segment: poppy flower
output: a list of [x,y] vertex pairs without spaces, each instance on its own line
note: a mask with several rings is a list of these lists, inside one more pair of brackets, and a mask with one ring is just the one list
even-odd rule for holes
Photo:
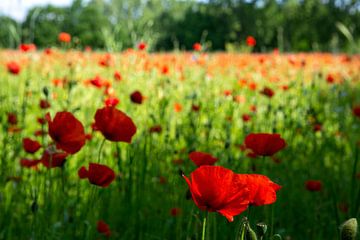
[[202,152],[198,152],[194,151],[195,152],[191,152],[189,155],[190,160],[194,162],[195,165],[199,167],[203,165],[213,165],[218,159],[207,153]]
[[60,34],[59,32],[58,39],[59,41],[65,43],[69,43],[71,40],[71,36],[70,34],[65,32],[61,32]]
[[100,58],[98,63],[99,63],[100,66],[107,67],[109,67],[114,64],[111,54],[106,54]]
[[97,223],[97,231],[102,234],[108,238],[111,236],[111,231],[109,225],[104,222],[103,220],[99,220]]
[[175,217],[181,214],[182,210],[181,208],[171,208],[170,211],[170,215]]
[[111,183],[115,178],[115,172],[110,168],[105,165],[94,163],[90,163],[89,165],[89,169],[87,170],[83,165],[78,171],[78,175],[81,179],[85,179],[87,178],[91,184],[96,185],[102,187],[106,187],[110,185]]
[[34,153],[38,151],[41,147],[41,145],[38,141],[30,139],[31,138],[24,138],[23,141],[23,147],[26,152],[30,153]]
[[174,107],[175,112],[181,112],[182,110],[182,105],[180,103],[176,103],[175,102]]
[[51,55],[53,52],[54,51],[50,48],[46,48],[45,50],[44,48],[44,53],[47,55]]
[[250,133],[245,139],[245,144],[248,149],[251,149],[254,154],[261,156],[271,156],[286,147],[286,143],[284,139],[283,140],[279,134],[260,133],[256,133],[258,134]]
[[328,74],[326,78],[327,83],[331,84],[335,82],[335,78],[332,76],[334,75]]
[[251,116],[248,114],[243,114],[242,117],[243,121],[246,122],[250,121],[251,120]]
[[149,132],[152,133],[161,133],[162,132],[162,128],[161,125],[155,125],[151,127],[150,126]]
[[66,160],[66,158],[68,155],[67,153],[63,152],[59,152],[53,149],[49,148],[44,151],[44,152],[41,159],[41,162],[45,167],[50,168],[61,167],[65,164]]
[[139,50],[143,50],[146,49],[147,46],[146,43],[142,42],[140,42],[137,47],[138,47]]
[[193,50],[196,51],[201,51],[202,49],[202,45],[199,43],[194,43],[193,46]]
[[309,180],[305,182],[305,186],[307,190],[312,192],[321,191],[322,187],[322,182],[318,180]]
[[21,69],[19,65],[20,64],[15,63],[17,62],[12,61],[12,62],[7,63],[7,68],[8,72],[14,75],[18,75],[19,74]]
[[161,73],[165,75],[169,73],[169,67],[166,65],[164,65],[161,70]]
[[267,176],[256,174],[245,174],[247,178],[248,182],[248,187],[250,191],[250,197],[249,195],[250,203],[251,205],[258,206],[271,204],[275,202],[276,200],[276,191],[277,191],[282,187],[275,183],[270,180]]
[[140,104],[143,102],[143,97],[140,91],[134,91],[130,96],[130,98],[133,103]]
[[57,112],[53,120],[51,120],[50,116],[51,115],[47,114],[48,124],[48,130],[50,137],[55,141],[57,149],[61,149],[68,153],[73,154],[77,152],[82,148],[85,143],[86,136],[85,135],[84,128],[82,124],[79,120],[74,117],[72,113],[63,111],[65,112]]
[[256,44],[256,39],[252,36],[248,36],[246,40],[246,44],[251,47],[254,47]]
[[191,110],[194,112],[198,112],[200,110],[200,106],[198,105],[192,104]]
[[114,74],[114,79],[117,81],[121,81],[122,79],[122,74],[121,76],[120,72],[116,71]]
[[9,113],[8,112],[7,117],[8,124],[12,125],[16,125],[18,123],[17,116],[15,113]]
[[111,96],[105,99],[105,105],[108,107],[114,107],[120,102],[118,98],[117,97],[113,97]]
[[47,100],[43,99],[41,99],[39,105],[41,109],[45,109],[50,108],[51,105],[50,104]]
[[270,88],[268,87],[264,87],[264,88],[260,93],[270,98],[274,96],[275,92]]
[[118,142],[118,141],[130,143],[134,134],[136,133],[136,127],[131,118],[121,111],[113,107],[105,107],[101,109],[98,109],[95,115],[95,123],[96,129],[100,131],[106,139],[111,141]]
[[20,161],[20,165],[23,167],[27,168],[31,168],[36,167],[40,162],[41,164],[41,160],[37,160],[25,159],[21,159]]
[[36,49],[36,45],[34,44],[20,44],[19,49],[24,52],[33,51],[37,50]]
[[247,177],[244,175],[236,174],[231,170],[218,166],[201,166],[191,173],[190,179],[185,176],[183,176],[189,187],[193,201],[201,210],[205,210],[211,212],[217,212],[226,217],[231,222],[233,221],[233,217],[240,214],[247,209],[249,202],[249,190],[247,186]]
[[318,132],[322,130],[322,125],[320,124],[315,124],[313,127],[313,131],[316,132]]
[[354,116],[355,116],[360,118],[360,105],[358,106],[353,107],[352,111]]

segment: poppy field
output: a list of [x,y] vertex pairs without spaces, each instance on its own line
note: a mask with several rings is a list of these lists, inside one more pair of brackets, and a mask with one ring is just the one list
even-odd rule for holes
[[[17,50],[0,50],[0,97],[1,101],[0,168],[0,239],[128,239],[205,239],[209,240],[232,239],[241,240],[248,239],[355,239],[360,210],[360,55],[314,53],[284,54],[277,51],[265,54],[207,53],[196,43],[193,52],[147,53],[145,43],[140,43],[137,48],[115,53],[52,48],[37,51],[33,45],[23,45]],[[69,38],[64,32],[62,42]]]

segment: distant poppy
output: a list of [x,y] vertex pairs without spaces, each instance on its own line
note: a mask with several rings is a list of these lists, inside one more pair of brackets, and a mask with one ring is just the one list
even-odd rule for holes
[[360,119],[360,105],[358,106],[354,106],[352,110],[354,116],[359,117]]
[[102,220],[99,220],[97,223],[97,231],[102,234],[108,238],[111,236],[111,231],[109,225]]
[[15,113],[8,113],[7,116],[8,124],[12,125],[16,125],[18,123],[17,116]]
[[200,106],[198,105],[192,104],[191,110],[194,112],[198,112],[200,110]]
[[332,74],[328,74],[326,78],[327,83],[331,84],[335,82],[335,79]]
[[190,160],[194,162],[195,165],[199,167],[203,165],[213,165],[218,159],[214,157],[210,154],[202,152],[198,152],[194,151],[195,152],[191,152],[189,155]]
[[117,81],[121,81],[122,79],[122,74],[121,76],[120,72],[116,71],[114,74],[114,79]]
[[46,48],[45,50],[44,48],[44,53],[47,55],[51,55],[53,52],[54,51],[50,48]]
[[65,32],[61,32],[60,34],[59,32],[58,39],[59,41],[65,43],[69,43],[71,40],[71,36],[70,34]]
[[201,51],[202,49],[202,45],[199,43],[194,43],[193,46],[193,50],[196,51]]
[[33,51],[37,50],[36,49],[36,45],[31,43],[32,44],[20,44],[19,49],[24,52]]
[[170,211],[170,215],[175,217],[181,214],[182,210],[181,208],[171,208]]
[[130,96],[130,98],[133,103],[140,104],[143,102],[143,97],[140,91],[134,91]]
[[20,165],[23,167],[27,168],[31,168],[36,167],[40,162],[41,164],[41,160],[37,160],[25,159],[21,159],[20,161]]
[[245,174],[247,178],[248,182],[247,186],[250,190],[250,194],[249,198],[250,200],[250,204],[256,206],[265,205],[274,203],[276,200],[276,191],[277,191],[282,187],[273,182],[267,177],[263,175],[255,174]]
[[138,47],[139,50],[143,50],[147,48],[147,47],[146,43],[142,42],[140,42],[137,47]]
[[270,88],[268,87],[264,87],[264,88],[260,93],[270,98],[274,96],[275,92]]
[[243,175],[236,174],[230,170],[219,166],[201,166],[191,173],[190,179],[185,176],[183,176],[188,185],[194,202],[199,208],[199,209],[211,212],[217,212],[226,217],[231,222],[233,221],[233,217],[240,214],[247,209],[249,202],[249,190],[247,186],[247,178]]
[[109,54],[106,54],[100,58],[98,64],[99,62],[99,65],[104,67],[108,67],[114,64],[113,60],[112,55],[108,53]]
[[120,102],[118,98],[116,97],[111,96],[105,99],[105,105],[108,107],[114,107]]
[[118,141],[130,143],[134,134],[136,133],[136,127],[131,118],[121,111],[113,107],[104,107],[96,111],[95,118],[95,123],[96,129],[100,131],[106,139],[111,141],[118,142]]
[[251,120],[251,116],[248,114],[243,114],[242,117],[243,121],[246,122],[250,121]]
[[90,163],[89,165],[89,169],[87,170],[84,166],[79,169],[78,172],[78,176],[82,179],[88,179],[91,184],[96,185],[102,187],[106,187],[110,185],[111,183],[115,178],[115,172],[110,168],[108,166],[96,163]]
[[18,75],[19,74],[21,69],[19,64],[16,64],[18,63],[12,61],[12,62],[7,63],[7,68],[8,72],[14,75]]
[[180,103],[176,103],[175,102],[174,107],[175,112],[181,112],[182,110],[182,105]]
[[150,126],[149,132],[152,133],[161,133],[162,132],[162,128],[161,125],[155,125],[151,127]]
[[256,44],[256,39],[252,36],[248,36],[246,40],[247,45],[251,47],[254,47]]
[[320,124],[315,124],[313,127],[313,131],[316,132],[318,132],[322,130],[322,125]]
[[50,148],[46,149],[43,154],[41,158],[41,162],[45,167],[50,168],[61,167],[65,164],[68,154],[64,152],[59,152],[54,149]]
[[166,65],[164,65],[161,70],[161,73],[165,75],[169,73],[169,67]]
[[286,147],[286,143],[284,139],[283,140],[279,134],[260,133],[256,133],[258,134],[250,133],[252,134],[247,135],[245,139],[245,144],[248,149],[251,149],[254,154],[261,156],[271,156]]
[[47,123],[46,119],[42,117],[38,117],[37,120],[37,122],[41,125],[43,125]]
[[77,152],[82,148],[85,143],[85,135],[84,128],[82,124],[79,120],[75,118],[73,114],[69,112],[57,112],[53,120],[51,120],[50,115],[47,115],[48,123],[48,129],[50,137],[55,141],[57,148],[61,149],[68,153],[73,154]]
[[24,138],[23,141],[23,147],[26,152],[30,153],[34,153],[38,151],[41,147],[41,145],[38,141],[30,139],[31,138]]
[[41,109],[45,109],[50,108],[51,105],[50,104],[47,100],[43,99],[41,99],[39,105]]
[[322,187],[322,182],[318,180],[309,180],[305,182],[305,186],[307,190],[313,192],[317,191],[321,191]]

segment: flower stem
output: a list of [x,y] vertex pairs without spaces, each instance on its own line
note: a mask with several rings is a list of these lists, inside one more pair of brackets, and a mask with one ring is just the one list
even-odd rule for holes
[[105,137],[101,144],[99,149],[98,156],[98,163],[100,163],[101,155],[104,144],[106,140]]
[[206,230],[206,225],[208,214],[207,212],[203,219],[203,223],[202,234],[202,238],[200,239],[205,240]]

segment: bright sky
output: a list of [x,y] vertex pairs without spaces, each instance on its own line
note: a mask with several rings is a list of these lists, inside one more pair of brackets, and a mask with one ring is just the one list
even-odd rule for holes
[[0,14],[9,16],[19,21],[23,21],[25,19],[27,11],[33,7],[36,6],[45,5],[50,4],[58,6],[67,6],[71,4],[73,0],[0,0]]

